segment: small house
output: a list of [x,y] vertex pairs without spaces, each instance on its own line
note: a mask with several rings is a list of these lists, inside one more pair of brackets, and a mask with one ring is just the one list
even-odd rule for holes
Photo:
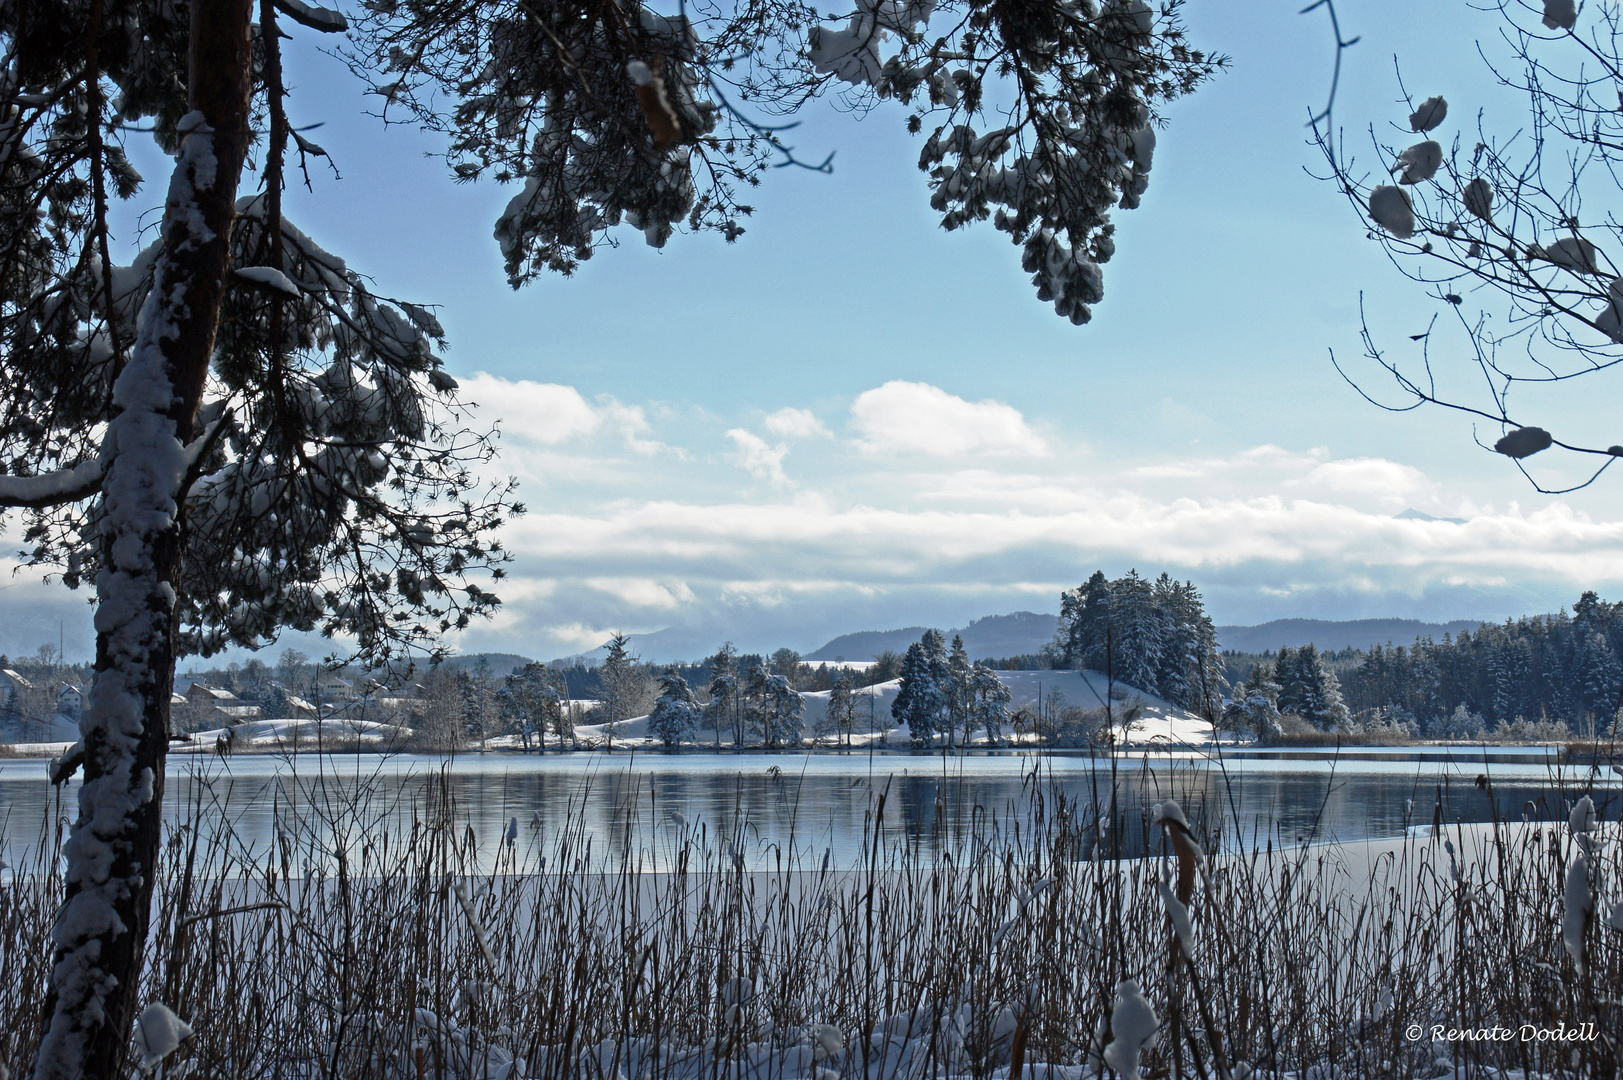
[[69,684],[62,687],[58,695],[57,710],[58,714],[76,722],[80,719],[83,710],[84,696],[81,687]]
[[10,702],[18,693],[33,689],[33,684],[13,669],[0,669],[0,701]]

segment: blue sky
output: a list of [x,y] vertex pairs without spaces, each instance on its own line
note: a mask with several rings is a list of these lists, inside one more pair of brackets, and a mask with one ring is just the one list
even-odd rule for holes
[[[779,169],[766,177],[749,231],[735,244],[681,235],[656,252],[631,231],[568,278],[508,289],[491,229],[511,189],[449,182],[431,136],[378,124],[349,74],[303,39],[290,62],[294,120],[331,151],[344,177],[289,194],[289,216],[390,294],[438,304],[452,343],[446,364],[505,433],[503,468],[519,476],[530,512],[507,537],[517,555],[502,614],[456,644],[552,657],[596,646],[611,629],[644,632],[681,624],[752,647],[813,648],[836,633],[1058,607],[1058,593],[1094,570],[1168,572],[1195,580],[1219,623],[1252,623],[1278,617],[1502,617],[1569,604],[1583,587],[1620,595],[1623,480],[1559,498],[1536,495],[1513,469],[1472,445],[1470,423],[1439,413],[1385,414],[1365,404],[1335,375],[1328,353],[1357,360],[1360,293],[1380,339],[1400,351],[1431,316],[1429,303],[1395,273],[1321,172],[1303,122],[1325,100],[1334,54],[1329,21],[1292,3],[1195,0],[1185,11],[1195,45],[1233,57],[1232,69],[1170,111],[1141,210],[1117,213],[1118,245],[1092,325],[1074,328],[1036,300],[1014,247],[986,225],[947,235],[936,225],[901,110],[882,106],[861,120],[829,106],[812,110],[792,139],[812,159],[836,150],[834,175]],[[1403,119],[1393,55],[1416,96],[1445,93],[1453,106],[1447,135],[1482,107],[1501,130],[1521,122],[1515,101],[1487,79],[1472,43],[1493,45],[1491,21],[1462,4],[1344,3],[1345,31],[1363,38],[1347,55],[1336,116],[1349,135]],[[29,651],[65,621],[69,655],[88,655],[91,629],[83,603],[17,580],[0,649]],[[1535,403],[1540,421],[1610,442],[1604,397],[1593,388]],[[154,150],[136,146],[138,166],[155,179],[166,166]],[[1393,519],[1409,508],[1467,524]]]

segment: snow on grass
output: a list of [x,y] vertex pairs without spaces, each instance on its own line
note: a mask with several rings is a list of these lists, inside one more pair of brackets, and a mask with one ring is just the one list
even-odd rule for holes
[[[162,1075],[420,1077],[442,1080],[965,1080],[1090,1080],[1105,1076],[1371,1080],[1399,1076],[1497,1080],[1611,1075],[1604,1041],[1585,1037],[1525,1044],[1432,1038],[1433,1027],[1584,1026],[1598,992],[1623,980],[1623,942],[1606,931],[1588,934],[1585,979],[1575,979],[1556,911],[1568,879],[1549,847],[1591,841],[1594,898],[1617,904],[1617,822],[1568,838],[1564,819],[1447,827],[1461,860],[1459,885],[1438,873],[1444,837],[1414,835],[1368,845],[1272,848],[1243,856],[1216,850],[1198,905],[1180,905],[1202,949],[1169,972],[1164,957],[1169,892],[1159,859],[1078,859],[1073,838],[1096,827],[1085,806],[1046,790],[1042,815],[1016,816],[1021,830],[984,826],[953,841],[950,856],[922,863],[909,836],[875,824],[872,863],[831,873],[788,854],[779,871],[741,872],[731,857],[738,832],[685,827],[660,839],[682,851],[682,873],[649,873],[636,850],[584,845],[572,820],[509,845],[500,831],[477,840],[455,809],[453,791],[429,780],[408,832],[389,829],[366,803],[324,802],[279,820],[287,835],[268,848],[232,834],[233,819],[201,808],[176,829],[201,843],[195,872],[185,843],[166,849],[154,902],[160,926],[202,920],[209,932],[153,944],[152,972],[176,971],[164,1004],[199,1028],[191,1038],[140,1038],[133,1061],[165,1053]],[[52,911],[26,902],[62,872],[49,849],[0,891],[1,974],[9,958],[43,957]],[[1172,831],[1208,820],[1198,803],[1141,802],[1129,810]],[[37,967],[0,983],[0,1012],[31,1016],[42,977]],[[28,1032],[0,1027],[0,1063],[26,1060]],[[626,818],[667,805],[635,784],[621,795]],[[357,853],[366,869],[346,876],[329,862],[337,844]],[[475,843],[496,847],[496,873],[475,872]],[[1470,986],[1466,1016],[1456,996]]]

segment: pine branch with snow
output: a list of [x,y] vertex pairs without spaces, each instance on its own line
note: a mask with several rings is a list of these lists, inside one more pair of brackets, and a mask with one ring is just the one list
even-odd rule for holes
[[627,226],[660,248],[678,231],[714,231],[733,241],[753,209],[741,199],[772,163],[798,163],[775,121],[834,91],[864,112],[888,100],[906,108],[908,130],[926,135],[918,166],[930,176],[931,205],[949,231],[989,219],[1018,246],[1039,298],[1076,324],[1086,322],[1104,293],[1101,266],[1115,253],[1113,210],[1137,207],[1147,187],[1163,105],[1209,79],[1225,63],[1188,46],[1176,1],[1154,11],[1144,0],[1050,0],[1014,7],[937,0],[862,0],[834,26],[801,0],[745,0],[665,16],[640,3],[606,8],[555,2],[534,6],[488,0],[459,8],[453,21],[436,9],[373,2],[358,23],[349,59],[383,101],[385,118],[400,116],[445,133],[452,172],[462,181],[487,176],[519,186],[494,227],[514,287],[547,270],[568,274]]

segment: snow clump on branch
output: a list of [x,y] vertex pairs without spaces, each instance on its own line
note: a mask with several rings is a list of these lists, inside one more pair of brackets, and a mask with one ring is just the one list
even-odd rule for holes
[[1371,191],[1368,202],[1369,215],[1383,228],[1396,239],[1407,239],[1413,236],[1416,222],[1412,206],[1407,192],[1398,187],[1390,185],[1380,185]]
[[1446,118],[1449,105],[1443,96],[1435,96],[1425,100],[1409,117],[1410,128],[1416,132],[1428,132],[1440,126]]
[[1433,178],[1442,163],[1442,148],[1436,141],[1428,140],[1409,147],[1399,156],[1394,172],[1401,170],[1399,184],[1410,185]]

